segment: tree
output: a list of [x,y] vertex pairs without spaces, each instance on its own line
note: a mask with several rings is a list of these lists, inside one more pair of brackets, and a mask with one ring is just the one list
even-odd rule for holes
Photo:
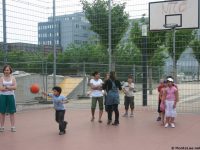
[[130,39],[127,39],[126,43],[123,43],[117,47],[116,56],[116,61],[118,64],[131,65],[141,65],[141,53],[140,51],[134,44]]
[[[166,58],[166,57],[163,52],[160,52],[163,50],[162,46],[164,45],[165,41],[165,36],[166,32],[165,31],[161,31],[159,32],[148,32],[147,35],[147,60],[149,76],[149,84],[150,94],[152,94],[152,76],[153,72],[152,67],[154,66],[159,66],[159,67],[164,65],[164,61]],[[145,18],[141,18],[141,20],[135,21],[134,25],[131,30],[131,36],[130,34],[131,39],[140,50],[141,52],[142,44],[141,46],[142,40],[141,34],[142,35],[141,27],[140,23],[141,24],[145,22]],[[154,71],[155,72],[159,72],[155,69],[158,69],[158,67],[155,67]]]
[[197,75],[198,73],[197,77],[199,82],[200,68],[200,41],[197,39],[193,40],[190,44],[190,46],[193,50],[194,56],[198,62],[198,72]]
[[[176,30],[175,33],[175,64],[174,68],[175,70],[174,74],[175,72],[175,77],[174,77],[176,80],[176,72],[177,68],[176,66],[177,62],[181,55],[189,45],[189,44],[194,38],[194,31],[191,29],[179,29],[181,30]],[[168,32],[166,35],[166,46],[168,50],[168,52],[172,59],[174,57],[173,54],[173,37],[172,32]]]
[[[81,0],[81,1],[83,5],[83,9],[87,18],[91,24],[91,30],[98,34],[100,41],[100,43],[104,46],[107,51],[108,47],[108,20],[109,16],[108,1],[100,0],[96,0],[92,3],[90,3],[86,0]],[[128,14],[126,13],[125,12],[125,3],[121,4],[113,4],[111,11],[111,26],[112,30],[111,32],[112,54],[116,53],[115,52],[115,49],[117,45],[120,41],[124,35],[124,34],[126,31],[129,24],[128,18]]]
[[97,44],[88,44],[76,45],[73,44],[68,47],[64,53],[62,53],[62,60],[59,59],[58,61],[67,62],[65,61],[70,62],[82,63],[85,62],[92,62],[101,63],[106,62],[107,58],[105,61],[106,55],[104,51],[104,50],[101,45]]
[[[15,70],[19,70],[29,72],[35,72],[39,73],[43,72],[41,70],[42,61],[41,58],[38,57],[42,54],[40,54],[39,51],[25,51],[18,49],[14,49],[16,50],[8,51],[7,54],[7,63],[11,65]],[[1,57],[3,61],[4,53],[1,49],[0,54],[0,59]],[[4,62],[1,63],[4,64]],[[44,60],[44,57],[43,58]]]
[[[64,73],[72,73],[76,74],[80,72],[83,72],[83,65],[86,64],[86,65],[92,63],[99,64],[106,63],[107,61],[107,57],[101,45],[97,44],[84,44],[80,45],[72,44],[71,45],[67,47],[67,48],[64,52],[60,53],[57,54],[57,72],[61,74]],[[53,53],[52,53],[48,55],[48,62],[51,62],[53,59]],[[91,69],[95,69],[93,68],[86,67],[86,71],[91,73]],[[53,67],[49,66],[50,69],[53,69],[51,68]],[[99,71],[101,71],[100,69]]]

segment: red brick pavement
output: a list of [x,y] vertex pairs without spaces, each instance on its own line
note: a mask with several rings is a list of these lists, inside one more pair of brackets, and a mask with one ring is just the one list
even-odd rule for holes
[[135,118],[126,118],[120,117],[120,125],[118,126],[106,125],[106,115],[104,112],[103,123],[101,124],[97,122],[98,110],[96,113],[96,119],[94,122],[90,122],[90,109],[71,109],[66,111],[66,118],[69,123],[66,134],[61,136],[58,133],[57,125],[54,119],[54,109],[44,109],[42,110],[34,110],[21,112],[16,115],[16,120],[17,132],[15,133],[10,132],[9,127],[9,118],[6,118],[6,131],[0,134],[0,150],[112,150],[123,150],[127,149],[134,150],[171,150],[173,146],[175,149],[186,148],[194,148],[196,147],[200,149],[200,114],[179,114],[176,120],[176,128],[165,128],[155,121],[157,114],[150,110],[135,110]]

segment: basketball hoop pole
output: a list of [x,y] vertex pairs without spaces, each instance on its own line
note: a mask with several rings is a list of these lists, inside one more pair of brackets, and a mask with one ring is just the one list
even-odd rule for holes
[[147,106],[147,25],[143,24],[142,27],[142,64],[143,70],[142,68],[143,72],[143,85],[142,83],[143,91],[143,106]]
[[175,31],[176,27],[174,27],[173,29],[172,27],[173,33],[173,72],[174,82],[177,83],[177,74],[176,71],[177,73],[176,65],[176,61],[175,48],[175,35],[176,29]]
[[176,27],[178,27],[178,24],[166,24],[162,25],[166,28],[168,28],[172,29],[173,33],[173,72],[174,82],[177,83],[177,74],[176,63],[176,59],[175,55],[176,57],[175,52],[176,54],[175,49],[175,37]]

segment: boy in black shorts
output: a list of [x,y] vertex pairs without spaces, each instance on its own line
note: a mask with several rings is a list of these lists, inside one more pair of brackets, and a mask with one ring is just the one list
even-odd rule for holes
[[133,117],[134,103],[134,86],[133,79],[132,75],[129,75],[128,78],[128,82],[125,82],[122,88],[125,95],[124,99],[125,111],[125,115],[124,113],[123,117],[128,117],[128,110],[130,106],[131,112],[130,117]]

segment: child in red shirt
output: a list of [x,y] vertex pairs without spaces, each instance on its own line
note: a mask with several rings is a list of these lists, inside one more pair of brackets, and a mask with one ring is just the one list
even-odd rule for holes
[[160,108],[161,101],[162,95],[161,91],[162,91],[163,86],[164,88],[164,80],[162,79],[160,79],[160,83],[157,88],[159,94],[158,97],[158,108],[157,113],[158,111],[159,115],[157,118],[157,121],[161,121],[161,112],[162,112]]

